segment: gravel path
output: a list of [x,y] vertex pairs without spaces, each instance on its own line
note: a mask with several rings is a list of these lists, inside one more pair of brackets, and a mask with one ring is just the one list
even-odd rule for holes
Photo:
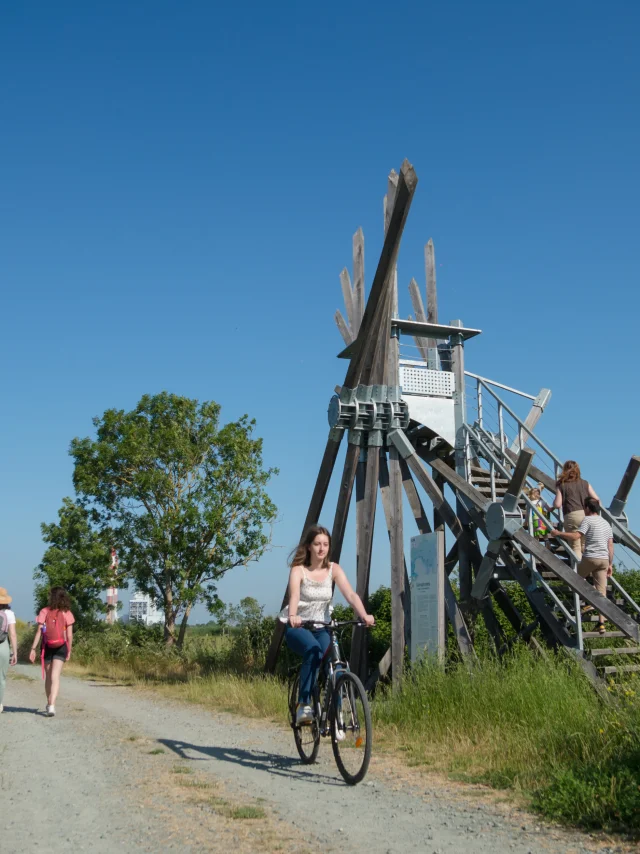
[[[15,852],[36,852],[51,835],[50,822],[57,819],[61,825],[60,841],[76,850],[101,854],[117,847],[130,853],[174,849],[185,851],[297,851],[406,852],[488,854],[621,850],[585,835],[566,833],[543,825],[480,790],[436,782],[375,753],[367,781],[356,787],[346,787],[337,771],[329,744],[323,743],[316,766],[301,766],[290,734],[285,728],[169,701],[146,691],[64,677],[56,719],[42,716],[44,692],[35,667],[18,666],[8,685],[4,713],[0,718],[0,825],[3,839]],[[240,821],[231,814],[238,806],[266,812],[262,819]]]

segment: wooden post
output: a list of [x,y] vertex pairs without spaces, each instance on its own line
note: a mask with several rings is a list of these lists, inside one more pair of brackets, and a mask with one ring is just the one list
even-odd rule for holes
[[391,563],[392,630],[392,675],[394,689],[398,689],[402,680],[403,663],[405,646],[404,616],[405,594],[405,567],[403,542],[404,538],[403,529],[402,500],[402,480],[397,449],[393,446],[389,451],[389,464],[391,524],[390,529]]
[[[455,431],[455,465],[457,474],[467,480],[468,476],[467,457],[467,436],[464,429],[466,421],[466,414],[464,360],[464,340],[462,335],[452,335],[450,340],[452,351],[452,367],[454,375],[455,388],[453,397],[454,403]],[[471,559],[465,541],[461,541],[459,545],[459,568],[460,594],[462,603],[468,603],[471,597],[472,579]],[[467,512],[463,503],[457,498],[456,503],[456,512],[463,526],[469,526],[469,521]],[[461,327],[463,322],[459,320],[453,320],[450,325]]]
[[338,563],[340,559],[345,530],[356,472],[360,455],[360,445],[348,443],[342,479],[339,490],[332,534],[332,542],[331,559]]
[[365,274],[364,271],[364,234],[360,227],[353,237],[353,268],[354,322],[353,331],[356,338],[359,332],[365,308],[364,289]]
[[[524,428],[521,434],[525,445],[530,434],[533,430],[541,416],[551,397],[551,390],[542,388],[534,402],[524,422]],[[517,454],[521,447],[520,442],[520,430],[519,434],[509,450]]]
[[[435,250],[433,240],[430,238],[425,247],[426,290],[427,294],[427,321],[431,323],[438,323],[438,306],[437,301],[436,278]],[[428,348],[436,348],[437,342],[433,339],[429,339]]]
[[618,517],[623,513],[628,497],[634,482],[640,468],[640,457],[636,456],[632,456],[611,504],[608,511],[614,516]]

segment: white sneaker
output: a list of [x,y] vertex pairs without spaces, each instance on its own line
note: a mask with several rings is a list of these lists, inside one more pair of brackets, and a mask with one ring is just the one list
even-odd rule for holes
[[3,704],[0,704],[0,713],[4,712],[3,711]]
[[55,709],[54,705],[47,705],[46,708],[46,714],[51,717],[55,716]]
[[313,711],[310,705],[306,705],[298,704],[296,715],[296,725],[302,725],[311,724],[313,720]]

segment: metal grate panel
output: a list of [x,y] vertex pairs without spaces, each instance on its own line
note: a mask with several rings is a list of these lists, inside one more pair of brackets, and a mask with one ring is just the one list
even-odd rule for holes
[[453,372],[432,370],[421,366],[407,365],[400,364],[400,383],[404,394],[411,394],[452,398],[455,389],[454,376]]

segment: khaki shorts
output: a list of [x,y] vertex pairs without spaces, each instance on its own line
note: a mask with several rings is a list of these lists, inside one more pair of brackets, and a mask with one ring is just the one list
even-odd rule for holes
[[[585,518],[585,513],[582,509],[577,511],[573,511],[564,515],[564,530],[568,532],[576,532]],[[582,557],[582,551],[584,543],[584,538],[582,535],[579,540],[575,540],[569,541],[569,545],[576,554],[579,561]]]
[[609,565],[609,558],[589,558],[583,557],[577,567],[578,573],[581,577],[585,578],[592,576],[594,580],[594,586],[601,594],[606,597],[607,580],[607,573]]

